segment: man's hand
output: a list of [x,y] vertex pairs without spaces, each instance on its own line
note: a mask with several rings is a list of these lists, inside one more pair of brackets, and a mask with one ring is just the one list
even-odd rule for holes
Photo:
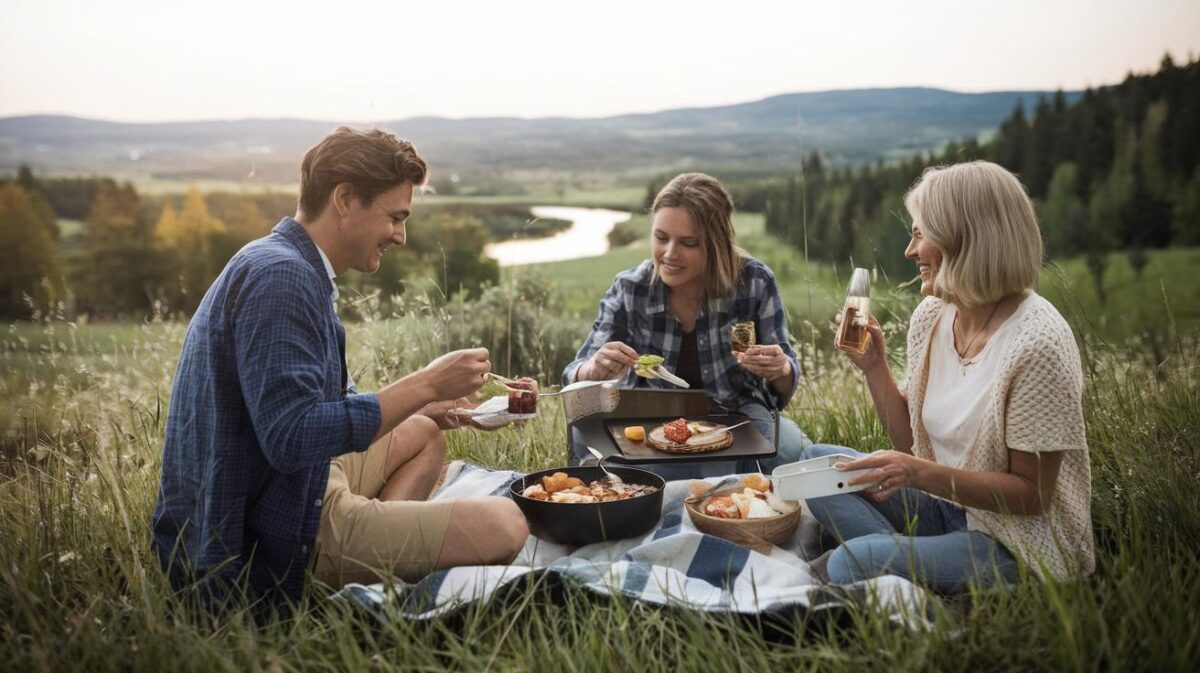
[[436,401],[453,400],[470,395],[478,390],[485,381],[485,375],[492,369],[487,348],[475,348],[450,352],[430,362],[422,371]]
[[481,426],[469,412],[477,406],[466,398],[459,398],[452,400],[447,400],[431,403],[422,408],[418,413],[428,417],[436,422],[439,428],[445,431],[461,427],[470,427],[482,430],[491,430],[496,429]]

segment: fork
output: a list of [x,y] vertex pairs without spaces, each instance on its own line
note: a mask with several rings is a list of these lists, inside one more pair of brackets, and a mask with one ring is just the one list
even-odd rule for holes
[[727,432],[739,427],[746,425],[754,421],[751,420],[747,420],[728,426],[717,426],[709,430],[697,434],[707,434],[713,432]]
[[511,387],[509,384],[516,382],[511,379],[489,372],[488,371],[487,376],[495,380],[506,390],[510,392],[529,392],[531,391]]
[[621,477],[611,472],[603,466],[603,461],[606,456],[593,447],[587,446],[586,448],[591,454],[597,458],[597,466],[609,477],[610,481],[613,485],[623,485],[624,483]]
[[[509,384],[514,383],[514,381],[503,376],[488,372],[488,376],[497,381],[506,391],[513,392],[526,393],[531,391],[511,387]],[[549,392],[538,392],[538,397],[551,397],[563,394],[564,390]]]

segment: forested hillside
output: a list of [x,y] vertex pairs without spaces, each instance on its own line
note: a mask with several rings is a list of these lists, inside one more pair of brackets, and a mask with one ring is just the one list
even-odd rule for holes
[[1129,75],[1123,84],[1087,91],[1073,104],[1062,94],[1039,99],[1031,116],[1020,102],[987,142],[966,139],[951,143],[936,154],[916,154],[907,160],[852,169],[831,169],[820,153],[811,154],[792,176],[784,179],[742,183],[735,189],[740,208],[765,212],[767,228],[816,259],[896,270],[908,267],[903,255],[909,224],[902,200],[904,194],[927,166],[984,158],[1002,164],[1019,175],[1038,207],[1049,256],[1087,255],[1094,274],[1103,275],[1107,251],[1127,250],[1135,269],[1143,268],[1146,248],[1200,245],[1200,61],[1178,66],[1168,55],[1156,74]]
[[[15,181],[0,181],[0,254],[9,262],[0,269],[0,319],[22,319],[54,313],[69,317],[85,314],[99,318],[138,318],[150,315],[189,315],[230,257],[249,241],[267,234],[276,221],[296,211],[296,195],[285,193],[202,193],[194,187],[181,196],[141,194],[133,184],[106,178],[44,178],[23,167]],[[469,297],[500,278],[497,262],[482,255],[488,241],[552,234],[569,223],[549,218],[530,219],[528,207],[508,204],[449,204],[423,204],[409,222],[421,231],[403,248],[390,251],[375,275],[346,274],[337,281],[349,297],[376,293],[385,305],[403,293],[408,279],[436,278],[444,296],[463,289]],[[64,233],[63,223],[72,223],[71,231]]]

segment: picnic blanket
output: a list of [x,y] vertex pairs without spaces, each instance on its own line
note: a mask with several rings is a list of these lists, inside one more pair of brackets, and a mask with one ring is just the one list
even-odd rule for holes
[[[618,596],[650,604],[718,613],[783,615],[806,611],[853,608],[880,611],[894,621],[916,628],[926,625],[929,594],[903,578],[887,576],[838,588],[821,584],[813,576],[805,559],[816,555],[819,526],[806,509],[798,532],[788,544],[765,555],[696,530],[682,507],[689,488],[686,481],[672,481],[665,486],[662,515],[658,526],[642,537],[570,548],[531,537],[512,564],[505,566],[468,566],[433,572],[414,584],[397,581],[393,586],[350,584],[333,594],[334,600],[349,601],[383,619],[427,619],[453,612],[472,602],[486,600],[499,590],[535,575],[551,574],[565,583],[576,585],[601,595]],[[455,461],[433,499],[506,494],[509,483],[521,473],[493,470]]]

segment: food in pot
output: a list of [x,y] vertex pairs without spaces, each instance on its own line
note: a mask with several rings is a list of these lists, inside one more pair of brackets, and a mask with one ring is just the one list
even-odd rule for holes
[[548,493],[552,493],[565,490],[583,485],[583,481],[575,477],[569,477],[566,473],[560,472],[556,472],[551,475],[542,478],[541,483],[544,490]]
[[543,477],[540,483],[526,487],[522,492],[523,496],[536,500],[560,503],[591,503],[623,500],[653,493],[659,489],[655,486],[625,483],[613,483],[606,477],[585,484],[581,479],[569,476],[562,472],[557,472],[547,477]]

